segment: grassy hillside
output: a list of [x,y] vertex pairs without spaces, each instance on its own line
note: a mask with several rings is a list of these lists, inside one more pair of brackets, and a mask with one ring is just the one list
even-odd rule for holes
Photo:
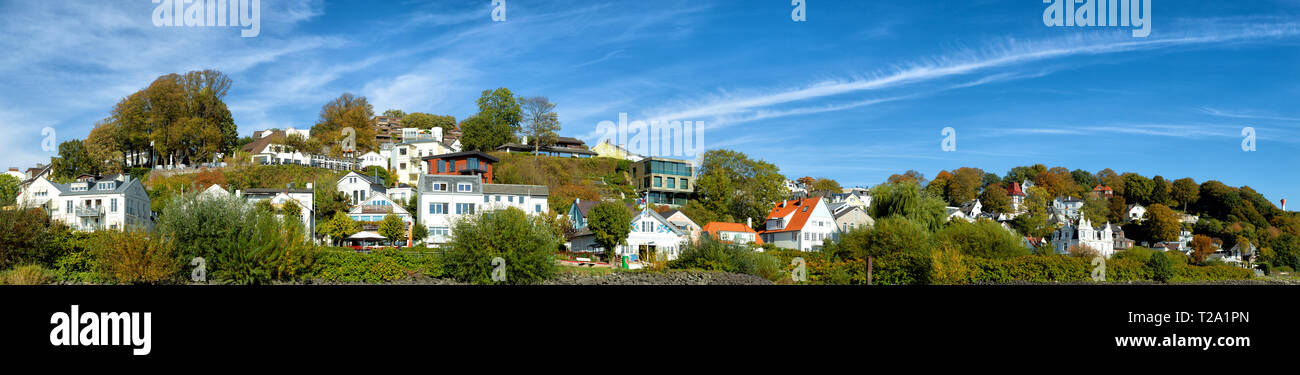
[[305,187],[307,183],[313,183],[315,187],[332,189],[336,181],[346,172],[296,165],[279,165],[273,166],[243,165],[220,169],[206,170],[198,173],[169,175],[156,171],[150,174],[144,183],[149,192],[152,208],[157,212],[174,196],[180,193],[205,189],[214,184],[219,184],[228,189],[244,190],[251,188],[282,188],[291,183],[300,188]]
[[493,183],[544,185],[549,188],[549,206],[552,211],[564,213],[575,198],[586,200],[598,200],[602,198],[619,198],[623,196],[632,197],[634,193],[629,174],[631,163],[625,160],[609,158],[571,158],[541,157],[517,153],[504,153],[498,152],[491,155],[502,160],[495,166]]

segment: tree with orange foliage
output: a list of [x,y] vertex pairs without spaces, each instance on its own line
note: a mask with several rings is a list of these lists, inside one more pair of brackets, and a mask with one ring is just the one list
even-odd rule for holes
[[1204,261],[1216,251],[1213,239],[1204,235],[1196,235],[1193,240],[1191,245],[1194,251],[1192,255],[1194,261],[1199,263]]

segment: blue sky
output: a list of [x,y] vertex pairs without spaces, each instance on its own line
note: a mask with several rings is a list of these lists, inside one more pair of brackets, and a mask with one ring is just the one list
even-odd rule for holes
[[[0,135],[1,164],[26,168],[53,155],[41,149],[42,127],[56,128],[59,141],[84,137],[117,101],[163,74],[210,68],[228,73],[236,82],[227,99],[242,134],[271,127],[311,127],[322,105],[346,91],[367,97],[379,113],[388,108],[468,117],[481,90],[504,86],[523,96],[544,95],[557,103],[564,134],[597,141],[596,125],[626,112],[633,119],[673,119],[705,122],[705,148],[731,148],[774,163],[790,178],[808,175],[838,179],[844,186],[877,184],[891,174],[914,168],[931,177],[940,170],[971,166],[1002,175],[1013,166],[1038,163],[1092,171],[1103,169],[1252,186],[1274,201],[1300,195],[1300,178],[1294,173],[1300,142],[1300,0],[1160,1],[1153,4],[1151,36],[1135,39],[1128,28],[1045,27],[1041,1],[807,1],[807,22],[792,22],[790,1],[569,1],[507,0],[507,22],[491,22],[491,1],[262,1],[261,35],[242,39],[234,28],[157,28],[150,20],[155,5],[148,1],[0,1]],[[1257,129],[1257,152],[1242,152],[1242,127]],[[943,153],[941,128],[957,129],[957,151]]]

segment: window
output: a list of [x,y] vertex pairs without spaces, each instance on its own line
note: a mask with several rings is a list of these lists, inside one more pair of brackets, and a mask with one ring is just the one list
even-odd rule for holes
[[442,173],[446,172],[446,162],[443,160],[438,160],[437,163],[437,171],[438,173]]
[[116,213],[117,211],[117,199],[111,199],[110,202],[110,212]]
[[460,192],[471,192],[472,190],[472,184],[466,183],[459,183],[458,186],[457,191]]
[[676,187],[676,179],[671,177],[667,179],[667,188],[670,188],[675,189]]
[[407,163],[400,163],[400,166],[399,166],[401,170],[406,170],[407,168]]
[[508,197],[508,202],[513,203],[514,201],[514,196],[508,196],[507,199]]
[[403,156],[407,155],[407,148],[403,147],[404,148],[399,148],[399,154]]
[[479,163],[477,158],[472,157],[467,159],[468,170],[469,169],[478,169],[479,167]]
[[448,227],[429,227],[429,233],[434,236],[445,236],[449,235],[450,231]]
[[456,162],[455,160],[451,160],[447,162],[448,168],[448,172],[456,172]]
[[544,212],[542,210],[542,206],[541,204],[537,204],[536,206],[535,204],[535,212],[538,213]]
[[653,178],[654,182],[654,187],[662,187],[662,177],[658,176],[654,176]]
[[430,203],[429,208],[429,214],[447,214],[448,207],[448,203]]
[[501,201],[501,197],[502,196],[498,195],[494,197],[496,202],[500,202]]
[[490,202],[490,196],[484,195],[484,203],[486,203]]
[[689,179],[683,178],[681,179],[680,180],[680,188],[686,190],[690,190],[688,180]]
[[448,183],[434,183],[431,185],[433,191],[447,191],[448,187]]
[[68,201],[67,202],[67,213],[72,214],[73,208],[73,202],[74,201],[70,200]]
[[475,205],[472,203],[456,203],[456,214],[461,215],[474,214],[475,209]]
[[649,187],[650,185],[651,178],[649,177],[645,177],[643,183],[641,187]]

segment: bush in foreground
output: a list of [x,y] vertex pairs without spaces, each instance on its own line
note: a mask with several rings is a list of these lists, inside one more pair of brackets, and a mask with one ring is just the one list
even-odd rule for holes
[[688,244],[683,247],[681,254],[678,258],[667,263],[667,267],[671,269],[695,269],[709,271],[718,271],[758,276],[773,281],[780,279],[783,273],[779,260],[775,257],[757,252],[745,246],[721,242],[716,240],[709,236],[702,236],[698,242]]
[[[500,267],[504,268],[507,284],[533,284],[552,277],[557,268],[554,252],[561,240],[559,234],[540,217],[531,217],[516,207],[503,210],[491,211],[459,220],[453,227],[452,237],[443,256],[443,266],[445,274],[459,281],[480,284],[497,283],[492,279],[493,271]],[[499,256],[505,261],[505,265],[494,265],[493,260]]]

